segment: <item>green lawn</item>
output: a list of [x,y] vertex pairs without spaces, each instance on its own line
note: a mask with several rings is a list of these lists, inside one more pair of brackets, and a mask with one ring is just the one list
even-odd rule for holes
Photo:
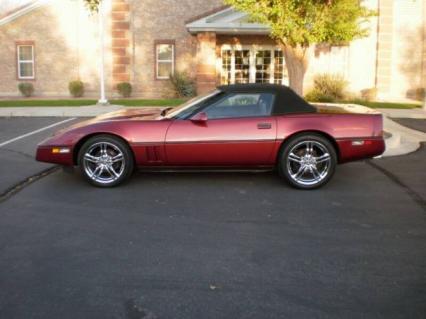
[[344,103],[350,103],[363,105],[372,108],[380,108],[401,109],[408,109],[419,108],[423,106],[421,104],[409,103],[400,103],[380,102],[374,102],[359,100],[353,100],[355,101],[343,102]]
[[138,106],[156,106],[160,107],[167,106],[176,106],[181,104],[186,101],[183,99],[116,99],[118,100],[113,100],[109,102],[112,104],[121,105],[133,107],[133,106],[137,107]]
[[[41,106],[56,107],[65,106],[76,106],[74,107],[82,106],[95,105],[97,102],[97,100],[81,99],[71,99],[49,100],[40,100],[22,99],[17,100],[0,100],[0,107],[36,107]],[[180,99],[118,99],[108,101],[112,104],[128,106],[134,107],[141,106],[156,106],[160,107],[165,106],[175,106],[179,105],[186,100]]]
[[[26,107],[49,106],[53,107],[68,106],[76,106],[74,107],[92,105],[97,104],[97,100],[85,99],[71,99],[49,100],[42,100],[20,99],[18,100],[0,100],[0,107]],[[132,107],[156,106],[160,107],[169,106],[176,106],[181,104],[186,101],[183,99],[118,99],[114,100],[110,100],[110,104],[122,105]],[[350,103],[359,104],[373,108],[382,108],[405,109],[420,108],[422,104],[406,103],[373,102],[371,102],[360,100],[355,100],[351,101],[345,101],[340,103]]]

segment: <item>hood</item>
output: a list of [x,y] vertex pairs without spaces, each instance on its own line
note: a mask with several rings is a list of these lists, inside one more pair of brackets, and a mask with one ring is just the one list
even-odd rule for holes
[[135,109],[124,109],[101,115],[93,119],[93,122],[107,121],[126,120],[150,120],[150,121],[154,120],[158,120],[162,118],[161,115],[162,107],[154,110],[150,109],[151,110]]
[[124,109],[104,114],[88,120],[82,121],[61,130],[56,132],[54,135],[65,133],[77,129],[94,124],[103,123],[107,122],[132,121],[136,120],[139,121],[156,121],[166,119],[160,115],[163,108],[158,108],[158,110],[145,110],[135,108],[137,109]]

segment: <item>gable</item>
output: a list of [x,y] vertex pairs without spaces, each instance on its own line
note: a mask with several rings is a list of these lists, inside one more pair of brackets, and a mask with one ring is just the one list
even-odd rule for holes
[[1,26],[13,21],[18,18],[50,2],[50,0],[36,0],[34,1],[28,1],[23,4],[19,6],[12,7],[11,5],[7,5],[2,6],[3,11],[4,12],[0,11],[0,25]]
[[218,34],[257,34],[268,35],[270,31],[269,27],[262,24],[250,22],[248,14],[243,12],[238,11],[231,7],[228,7],[219,11],[202,17],[186,24],[186,28],[190,33],[207,32],[214,32]]

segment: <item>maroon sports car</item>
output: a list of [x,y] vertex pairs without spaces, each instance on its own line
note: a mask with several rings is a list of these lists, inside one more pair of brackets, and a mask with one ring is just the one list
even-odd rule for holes
[[155,112],[139,110],[125,110],[107,114],[69,127],[38,145],[36,160],[70,166],[79,165],[82,174],[93,186],[112,187],[120,184],[130,177],[135,167],[151,169],[203,168],[208,169],[277,169],[280,175],[293,186],[302,189],[312,189],[324,185],[331,179],[337,164],[377,156],[384,152],[382,114],[366,109],[353,111],[349,108],[311,105],[286,86],[253,84],[224,86],[209,94],[195,98],[176,108]]

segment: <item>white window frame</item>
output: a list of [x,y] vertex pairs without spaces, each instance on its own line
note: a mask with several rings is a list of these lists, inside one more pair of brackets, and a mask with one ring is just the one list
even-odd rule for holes
[[[156,55],[156,79],[162,80],[166,80],[170,79],[170,76],[159,76],[159,64],[162,63],[171,63],[172,67],[171,75],[172,74],[173,76],[175,69],[175,44],[171,43],[165,43],[156,43],[156,51],[155,49]],[[163,45],[172,46],[172,55],[171,53],[172,58],[170,59],[159,59],[159,47]]]
[[[262,51],[267,50],[271,51],[271,74],[268,82],[274,84],[275,80],[275,50],[281,51],[281,47],[270,45],[239,45],[241,44],[233,45],[225,44],[221,46],[221,54],[217,61],[217,67],[218,71],[222,79],[223,73],[227,71],[222,68],[222,52],[227,50],[231,50],[231,73],[230,84],[235,84],[235,51],[242,50],[249,50],[250,54],[249,58],[250,60],[249,79],[249,83],[255,83],[256,79],[256,51]],[[282,81],[285,85],[288,85],[288,78],[285,76],[287,72],[283,72]],[[283,62],[285,68],[286,68],[284,60]]]
[[[18,79],[35,79],[35,64],[34,49],[34,45],[32,44],[18,44],[17,47],[17,61],[18,75]],[[20,57],[20,53],[21,47],[31,47],[32,59],[30,60],[21,60]],[[32,76],[21,76],[21,63],[31,63],[32,65]]]

